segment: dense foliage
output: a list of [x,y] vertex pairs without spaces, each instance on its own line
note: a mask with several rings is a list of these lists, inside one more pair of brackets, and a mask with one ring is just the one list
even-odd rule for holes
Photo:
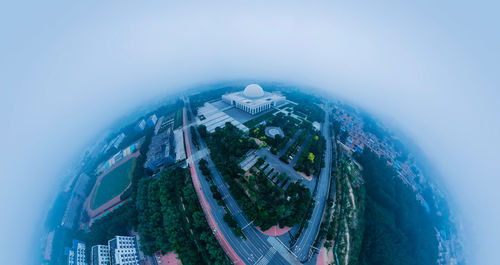
[[145,254],[149,254],[159,251],[164,253],[173,250],[177,253],[183,264],[228,264],[227,258],[212,233],[206,220],[191,182],[187,177],[187,171],[179,168],[165,170],[160,173],[158,180],[147,178],[140,181],[137,199],[138,218],[139,222],[138,230],[141,237],[141,247]]
[[131,201],[129,201],[112,212],[102,217],[102,219],[98,220],[91,226],[89,232],[76,237],[87,243],[88,246],[91,246],[99,244],[103,244],[107,245],[108,241],[112,238],[117,235],[128,235],[130,231],[136,227],[137,223],[137,212],[134,203]]
[[176,129],[182,126],[183,124],[183,109],[181,108],[175,112],[174,119],[174,123],[173,128]]
[[320,103],[320,99],[314,96],[310,95],[305,96],[302,92],[294,91],[285,93],[287,99],[299,104],[294,106],[294,113],[300,116],[300,112],[306,115],[310,121],[314,121],[323,122],[325,117],[325,112],[316,104]]
[[294,168],[298,171],[304,172],[307,176],[319,173],[321,169],[324,164],[323,158],[326,145],[326,141],[324,137],[319,132],[315,132],[311,138],[302,152]]
[[302,130],[298,136],[295,140],[287,149],[280,158],[280,160],[286,163],[290,163],[291,158],[296,155],[300,148],[304,143],[307,139],[309,132],[308,130]]
[[196,136],[195,127],[191,126],[190,129],[191,135],[193,136],[192,138],[192,142],[197,149],[201,148],[200,147],[199,145],[198,138],[194,136]]
[[[275,114],[277,115],[272,115],[266,120],[266,124],[261,124],[250,130],[250,136],[257,138],[262,141],[267,142],[265,143],[271,147],[271,153],[275,154],[284,148],[288,142],[295,134],[301,126],[300,121],[291,117],[286,116],[282,113]],[[279,127],[283,130],[284,136],[277,135],[273,138],[265,135],[265,128],[269,126],[274,126]]]
[[[216,166],[221,173],[224,179],[229,185],[230,191],[248,218],[254,221],[255,225],[265,230],[276,224],[283,226],[292,226],[302,221],[311,203],[311,195],[308,189],[301,185],[293,183],[289,185],[286,191],[272,183],[263,172],[256,172],[249,176],[243,176],[244,171],[238,166],[238,162],[246,152],[252,148],[256,148],[256,144],[241,131],[228,122],[224,128],[218,128],[213,134],[200,133],[206,136],[207,144],[210,149],[211,156]],[[202,171],[204,171],[204,166],[199,166]],[[204,128],[200,128],[201,132]]]
[[356,158],[363,167],[363,176],[366,182],[365,229],[360,257],[360,264],[374,264],[415,265],[436,264],[437,254],[437,240],[430,215],[424,209],[415,198],[415,194],[396,178],[396,173],[381,159],[372,152],[367,150]]

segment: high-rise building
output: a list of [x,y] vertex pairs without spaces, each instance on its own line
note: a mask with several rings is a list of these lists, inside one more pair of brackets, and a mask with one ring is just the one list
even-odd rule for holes
[[91,265],[110,265],[110,255],[109,246],[105,245],[96,245],[92,247],[91,252]]
[[84,242],[77,240],[73,240],[73,243],[72,248],[68,248],[66,249],[67,261],[67,265],[87,265],[86,260],[85,250],[86,246]]
[[109,249],[111,265],[140,265],[139,256],[139,252],[138,248],[137,239],[135,236],[130,237],[128,236],[114,236],[116,237],[108,241],[108,245]]

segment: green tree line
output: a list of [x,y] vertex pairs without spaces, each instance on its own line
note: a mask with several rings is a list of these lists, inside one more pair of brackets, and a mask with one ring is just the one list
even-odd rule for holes
[[385,163],[387,162],[368,150],[365,150],[362,154],[356,153],[356,159],[363,167],[363,175],[366,187],[365,216],[365,227],[360,258],[360,264],[416,265],[435,264],[438,256],[438,245],[431,216],[426,211],[415,198],[415,193],[406,186],[399,180],[395,171]]

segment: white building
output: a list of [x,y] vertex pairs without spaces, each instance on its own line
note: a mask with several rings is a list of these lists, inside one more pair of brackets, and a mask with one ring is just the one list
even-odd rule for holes
[[251,84],[246,87],[243,92],[237,92],[223,95],[222,100],[228,104],[235,107],[247,112],[253,115],[276,106],[283,105],[286,101],[286,97],[280,94],[275,93],[265,92],[259,85],[255,84]]
[[174,131],[174,135],[175,155],[176,155],[175,160],[177,162],[186,159],[186,153],[184,145],[184,140],[183,129],[181,128]]
[[72,248],[67,248],[66,251],[67,259],[67,265],[87,265],[86,260],[85,250],[86,246],[84,242],[76,240],[73,240],[73,243]]
[[126,135],[123,133],[121,133],[121,134],[114,138],[112,142],[113,142],[113,145],[117,150],[118,148],[123,140],[124,140]]
[[154,114],[150,116],[147,121],[147,125],[150,127],[154,127],[156,124],[158,119],[156,115],[157,114]]
[[91,252],[91,265],[110,265],[110,255],[109,246],[105,245],[96,245],[92,247]]
[[108,245],[109,249],[111,265],[140,265],[139,253],[138,249],[137,238],[134,236],[131,237],[127,236],[114,236],[116,237],[108,241]]
[[142,120],[138,122],[134,129],[136,130],[134,131],[141,132],[144,130],[144,129],[146,125],[146,121],[143,119]]

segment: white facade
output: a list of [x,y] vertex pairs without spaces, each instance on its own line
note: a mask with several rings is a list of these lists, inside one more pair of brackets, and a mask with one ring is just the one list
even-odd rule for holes
[[271,108],[277,106],[284,104],[286,101],[286,97],[282,95],[274,93],[265,92],[259,85],[255,84],[251,84],[246,87],[244,91],[227,94],[222,96],[222,100],[226,103],[237,108],[254,115]]
[[110,255],[109,246],[105,245],[97,245],[92,247],[91,256],[91,265],[110,265]]
[[140,121],[139,121],[135,127],[135,130],[138,132],[140,132],[144,130],[146,125],[146,121],[143,119]]
[[182,128],[181,128],[174,131],[174,135],[175,155],[176,155],[175,160],[177,162],[186,159],[186,154],[184,144],[184,137]]
[[151,127],[154,127],[156,124],[158,119],[156,115],[154,114],[152,115],[148,118],[147,125]]
[[87,265],[86,260],[85,253],[85,249],[86,247],[84,243],[80,242],[77,245],[76,253],[75,262],[76,265]]
[[116,236],[116,237],[108,241],[111,265],[140,265],[138,247],[137,242],[137,238],[134,236],[131,237],[127,236]]
[[66,250],[66,254],[68,258],[67,263],[69,265],[87,265],[86,260],[85,250],[86,246],[85,243],[75,240],[74,239],[72,248]]
[[67,264],[70,265],[75,265],[74,256],[75,258],[75,252],[74,250],[70,250],[67,252],[68,260]]
[[124,140],[126,135],[123,133],[122,133],[116,137],[113,141],[113,145],[117,150],[118,148],[123,140]]

